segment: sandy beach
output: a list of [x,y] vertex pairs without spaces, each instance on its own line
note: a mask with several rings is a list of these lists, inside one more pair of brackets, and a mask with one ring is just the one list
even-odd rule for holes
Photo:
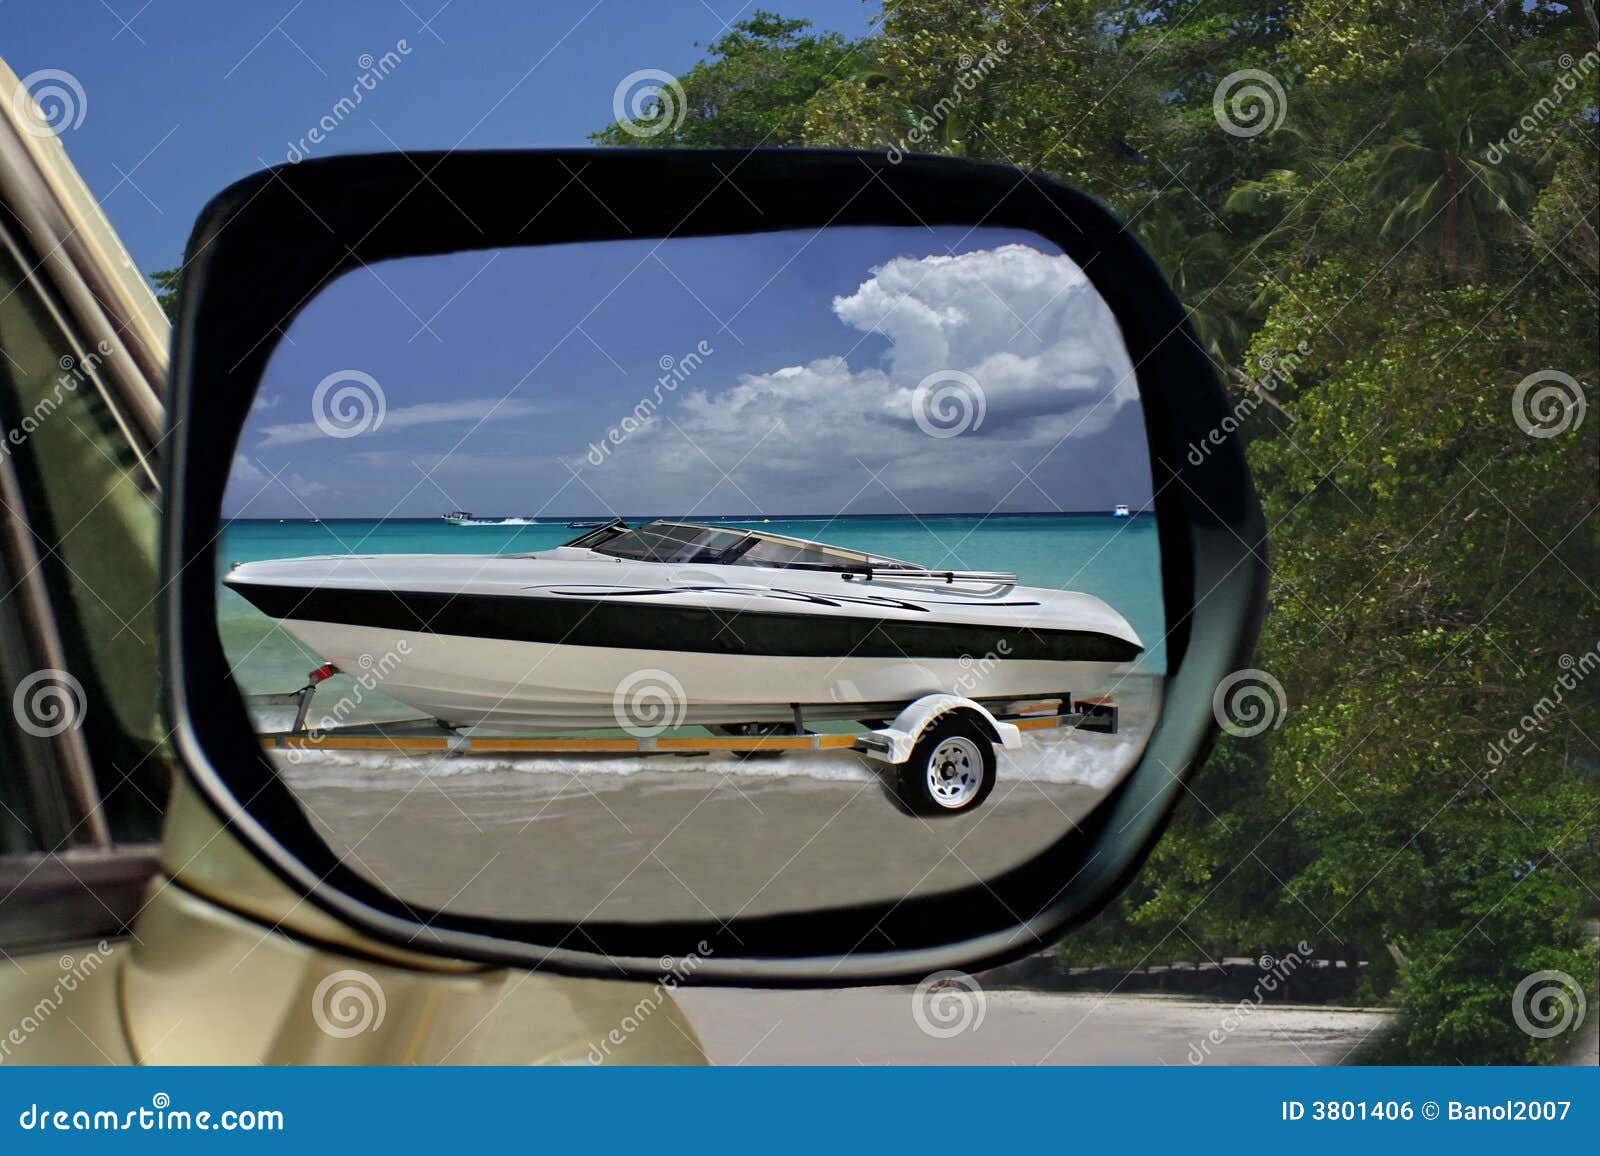
[[977,811],[929,820],[905,815],[886,797],[882,767],[845,751],[745,760],[729,755],[681,757],[566,756],[510,759],[317,752],[296,763],[279,754],[282,771],[312,820],[350,864],[410,903],[495,916],[570,920],[728,918],[878,900],[965,886],[1027,860],[1085,817],[1134,763],[1150,729],[1153,687],[1148,678],[1126,680],[1117,693],[1124,714],[1118,735],[1063,730],[1031,734],[1021,750],[1000,752],[997,788]]

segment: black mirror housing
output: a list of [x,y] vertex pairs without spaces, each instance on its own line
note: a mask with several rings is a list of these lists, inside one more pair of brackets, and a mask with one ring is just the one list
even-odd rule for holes
[[[227,188],[204,209],[190,241],[173,355],[165,475],[168,508],[163,546],[167,708],[183,762],[209,805],[286,884],[341,920],[376,938],[453,956],[611,978],[658,976],[665,956],[698,958],[686,981],[773,985],[868,983],[999,963],[1037,949],[1097,912],[1136,872],[1217,736],[1212,693],[1226,675],[1248,664],[1266,604],[1265,526],[1241,448],[1224,423],[1230,411],[1216,375],[1159,270],[1123,223],[1089,197],[1038,175],[944,158],[822,151],[568,150],[337,157],[267,170]],[[1080,266],[1114,313],[1136,371],[1149,442],[1168,634],[1164,710],[1139,765],[1085,823],[1025,864],[979,884],[897,902],[743,918],[651,924],[490,919],[408,906],[344,864],[315,831],[261,749],[236,690],[216,629],[216,541],[232,455],[268,359],[291,321],[324,286],[352,269],[392,259],[508,246],[815,229],[830,225],[1001,226],[1033,231],[1054,242]]]

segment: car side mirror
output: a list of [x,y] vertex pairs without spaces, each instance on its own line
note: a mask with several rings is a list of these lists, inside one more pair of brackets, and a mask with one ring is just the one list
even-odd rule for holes
[[173,356],[164,550],[167,703],[184,764],[208,803],[291,888],[364,933],[414,949],[597,976],[659,976],[666,960],[693,959],[680,980],[769,984],[870,982],[1001,962],[1038,948],[1096,912],[1134,874],[1217,735],[1212,693],[1252,652],[1265,602],[1265,525],[1215,372],[1159,270],[1120,221],[1089,197],[1033,173],[954,160],[845,152],[609,150],[360,155],[286,165],[231,185],[204,209],[190,242]]

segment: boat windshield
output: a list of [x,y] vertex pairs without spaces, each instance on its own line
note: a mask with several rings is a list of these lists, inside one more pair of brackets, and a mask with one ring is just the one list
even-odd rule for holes
[[581,539],[570,545],[585,545],[601,554],[633,560],[675,563],[695,563],[780,568],[862,571],[873,569],[918,569],[908,563],[876,555],[760,531],[655,520],[635,529],[623,529],[602,541],[592,542]]

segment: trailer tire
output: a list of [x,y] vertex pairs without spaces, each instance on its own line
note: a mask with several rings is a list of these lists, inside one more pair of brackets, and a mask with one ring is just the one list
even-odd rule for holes
[[957,711],[934,720],[923,732],[906,762],[895,768],[893,783],[897,801],[911,814],[928,817],[951,816],[975,810],[988,796],[996,782],[997,760],[992,735],[977,721]]

